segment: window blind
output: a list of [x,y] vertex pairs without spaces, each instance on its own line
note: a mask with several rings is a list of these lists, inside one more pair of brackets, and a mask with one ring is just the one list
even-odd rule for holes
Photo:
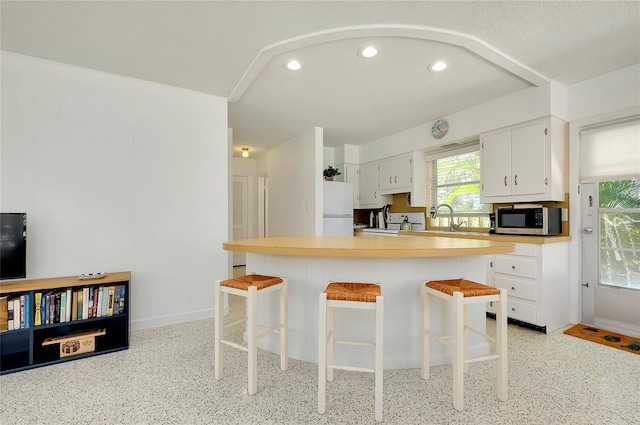
[[590,182],[608,180],[619,180],[635,178],[640,178],[640,117],[634,117],[621,123],[581,130],[580,134],[581,182]]

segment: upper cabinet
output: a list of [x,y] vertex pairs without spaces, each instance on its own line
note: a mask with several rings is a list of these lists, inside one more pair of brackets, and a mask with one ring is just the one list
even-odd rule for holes
[[424,153],[414,152],[383,160],[379,162],[379,185],[381,194],[411,193],[411,206],[417,207],[422,206],[426,206],[427,192],[427,187],[426,164]]
[[554,117],[548,117],[544,119],[483,134],[480,138],[481,162],[481,202],[485,203],[551,201],[561,201],[565,200],[564,187],[565,152],[564,122]]
[[392,196],[380,194],[378,174],[378,162],[373,162],[361,165],[360,166],[360,191],[359,208],[379,208],[392,202]]

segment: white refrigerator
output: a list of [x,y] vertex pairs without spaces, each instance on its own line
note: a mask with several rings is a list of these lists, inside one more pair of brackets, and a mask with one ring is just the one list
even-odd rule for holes
[[337,182],[323,181],[323,236],[353,236],[353,187],[351,183],[343,182]]

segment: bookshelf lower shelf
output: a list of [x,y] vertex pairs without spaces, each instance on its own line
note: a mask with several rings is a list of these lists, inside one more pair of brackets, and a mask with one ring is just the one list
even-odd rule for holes
[[79,280],[76,276],[45,279],[27,279],[0,283],[0,302],[14,303],[19,309],[18,318],[9,310],[12,329],[0,332],[0,375],[127,349],[129,345],[130,325],[129,313],[131,277],[131,272],[108,273],[104,278],[89,280]]

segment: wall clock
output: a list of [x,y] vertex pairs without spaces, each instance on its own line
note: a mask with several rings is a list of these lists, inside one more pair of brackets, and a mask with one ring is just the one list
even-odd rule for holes
[[447,121],[448,120],[440,119],[435,121],[432,127],[432,134],[435,139],[440,139],[444,137],[447,133],[449,129],[449,125]]

